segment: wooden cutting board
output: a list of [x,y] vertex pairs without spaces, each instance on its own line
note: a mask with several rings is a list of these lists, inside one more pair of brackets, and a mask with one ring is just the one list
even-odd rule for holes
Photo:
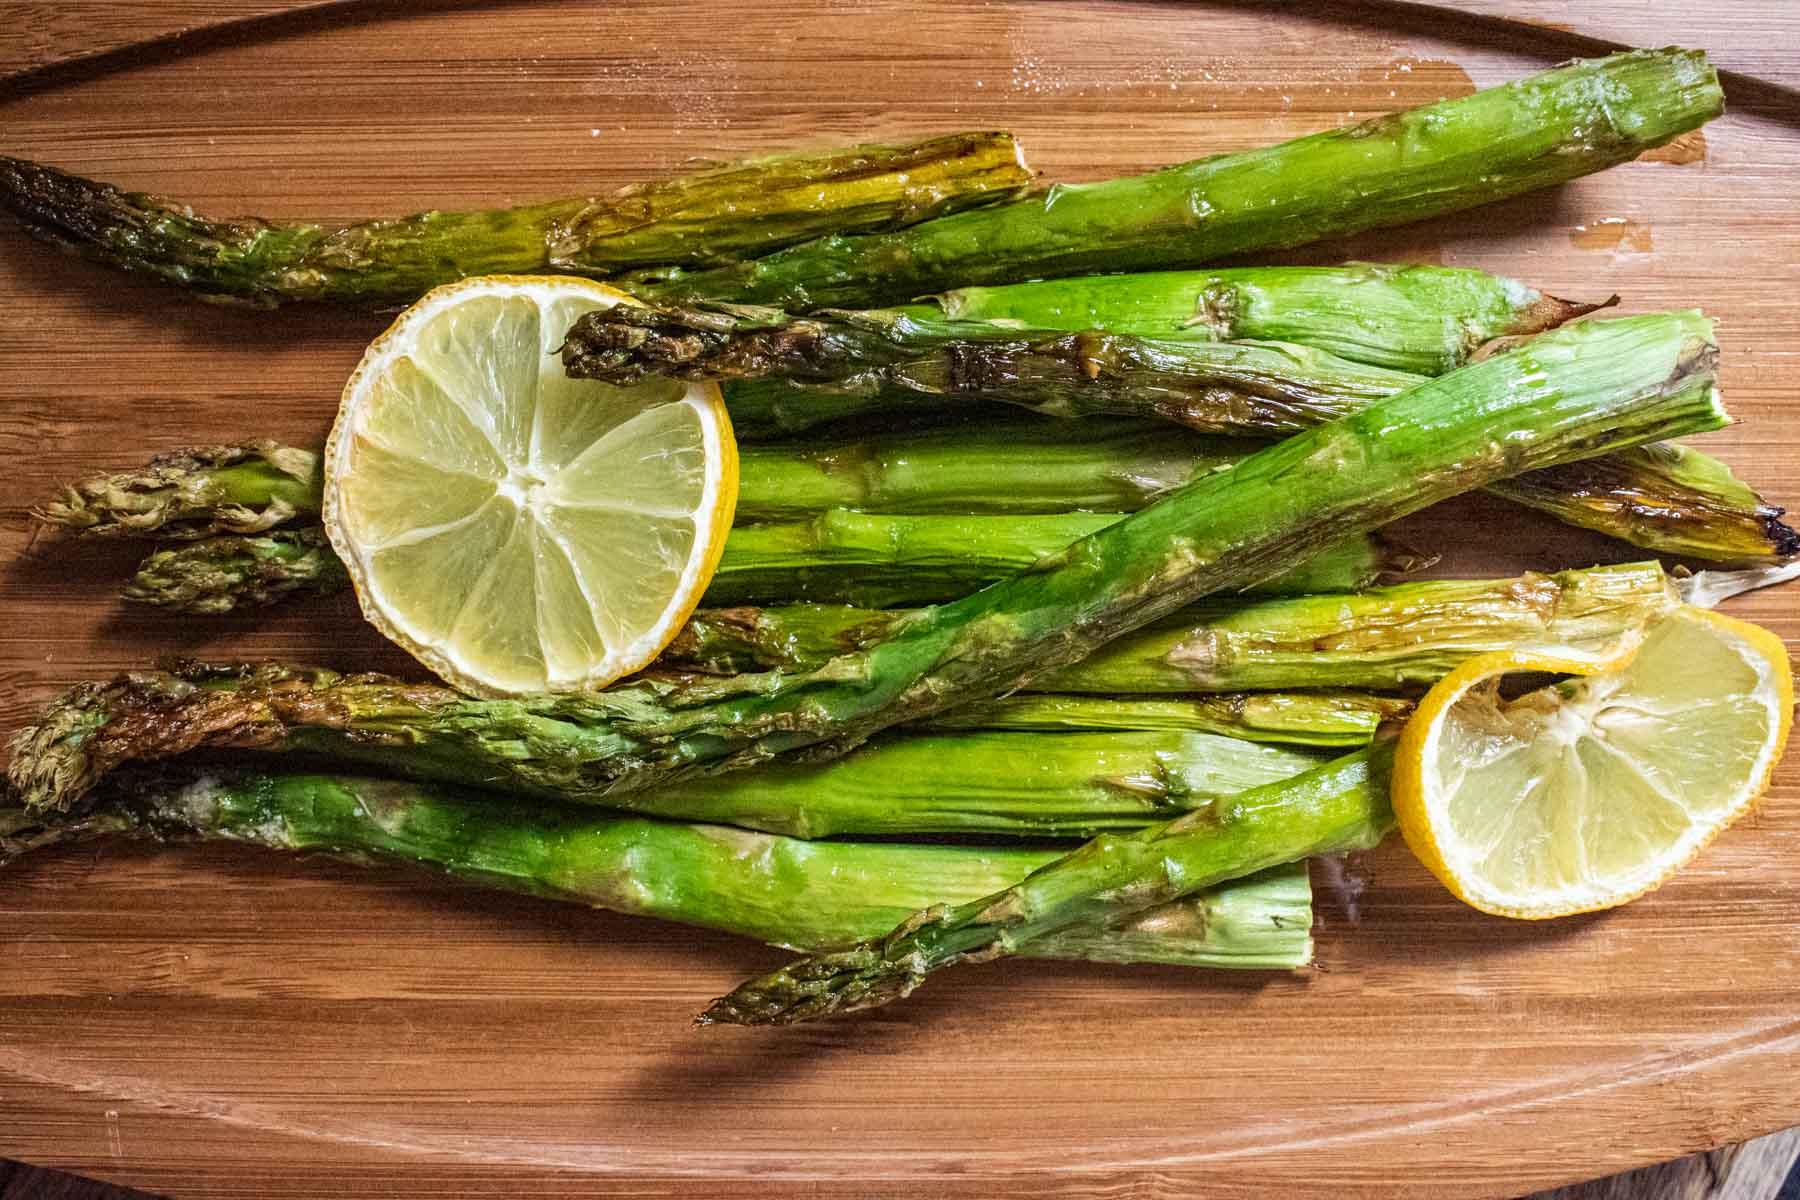
[[[1008,962],[957,971],[904,1004],[852,1022],[767,1032],[689,1026],[702,1002],[783,955],[720,935],[440,886],[406,873],[219,850],[100,847],[46,856],[0,877],[0,1153],[186,1196],[806,1193],[1499,1196],[1606,1172],[1800,1123],[1800,756],[1761,807],[1662,892],[1621,912],[1539,926],[1489,920],[1455,904],[1393,843],[1370,857],[1356,916],[1322,893],[1317,968],[1277,978]],[[1092,179],[1270,141],[1507,80],[1566,56],[1573,42],[1557,28],[1452,18],[1416,5],[1314,7],[1096,3],[612,3],[0,5],[0,61],[44,70],[0,86],[0,148],[228,213],[353,216],[544,197],[668,173],[693,158],[974,126],[1014,128],[1050,179]],[[257,619],[187,620],[125,610],[109,599],[130,554],[34,548],[25,509],[60,479],[198,440],[323,438],[341,383],[381,318],[306,309],[273,315],[217,310],[58,256],[0,229],[0,723],[12,730],[60,687],[174,652],[404,668],[346,603],[316,602]],[[1720,318],[1726,395],[1741,424],[1701,440],[1779,503],[1800,504],[1794,393],[1800,382],[1800,95],[1740,80],[1732,113],[1676,152],[1467,216],[1309,250],[1293,262],[1356,257],[1479,265],[1575,298],[1623,294],[1627,311],[1697,304]],[[1629,554],[1494,504],[1468,501],[1411,523],[1459,575],[1575,565]],[[1718,28],[1737,67],[1794,62],[1800,12],[1778,1],[1734,6]],[[1661,40],[1650,5],[1615,2],[1593,35]],[[1730,606],[1800,639],[1794,590]],[[234,16],[311,10],[124,50]]]

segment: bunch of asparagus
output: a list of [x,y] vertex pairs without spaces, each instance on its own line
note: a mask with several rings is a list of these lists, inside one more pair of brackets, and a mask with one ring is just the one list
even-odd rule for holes
[[[1597,309],[1481,272],[1430,267],[1245,268],[1083,276],[1082,271],[1177,267],[1456,210],[1622,162],[1716,116],[1722,100],[1703,55],[1627,53],[1272,148],[1020,198],[1015,148],[1001,134],[759,162],[608,198],[327,229],[199,219],[181,207],[12,160],[0,160],[0,198],[35,235],[216,299],[395,301],[467,272],[554,267],[623,281],[648,302],[583,318],[563,347],[569,374],[622,383],[653,375],[724,378],[743,449],[738,517],[706,603],[650,672],[589,697],[478,701],[434,685],[284,666],[180,667],[76,687],[15,740],[0,857],[102,833],[202,837],[411,860],[488,884],[712,926],[817,953],[715,1002],[704,1020],[776,1024],[887,1003],[946,965],[1009,954],[1250,967],[1303,965],[1311,951],[1306,857],[1376,844],[1389,828],[1387,734],[1424,686],[1473,654],[1530,641],[1603,646],[1669,610],[1787,577],[1800,537],[1719,462],[1666,439],[1723,425],[1710,323],[1690,312],[1568,323]],[[321,485],[315,451],[254,442],[187,450],[65,488],[38,516],[76,535],[155,539],[128,598],[209,613],[347,586],[318,525]],[[1475,487],[1658,552],[1746,569],[1675,577],[1655,561],[1495,580],[1370,585],[1426,561],[1379,538],[1387,522]],[[1026,840],[1001,847],[831,840],[929,834]]]

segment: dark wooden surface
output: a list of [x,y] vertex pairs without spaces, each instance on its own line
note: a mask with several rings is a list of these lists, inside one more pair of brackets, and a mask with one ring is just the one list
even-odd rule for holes
[[[1619,913],[1538,927],[1495,922],[1457,906],[1394,844],[1373,856],[1359,925],[1325,905],[1317,970],[1276,980],[1006,962],[968,970],[867,1021],[763,1034],[687,1026],[703,1000],[779,955],[718,936],[422,884],[402,874],[209,850],[80,850],[23,866],[0,884],[0,1153],[184,1196],[450,1195],[503,1187],[546,1195],[918,1190],[947,1195],[1508,1195],[1719,1146],[1800,1121],[1799,772],[1787,766],[1766,803],[1666,890]],[[1521,75],[1568,53],[1561,31],[1407,16],[1414,7],[1136,4],[614,3],[333,6],[121,54],[131,19],[162,37],[206,6],[91,6],[40,46],[20,34],[47,5],[0,5],[0,61],[33,66],[78,56],[84,21],[108,55],[78,72],[38,74],[2,94],[0,148],[228,212],[345,216],[546,196],[666,173],[694,157],[978,125],[1013,127],[1050,178],[1089,179],[1276,139]],[[198,439],[322,437],[339,386],[380,320],[319,311],[266,316],[208,309],[63,259],[0,231],[0,603],[0,725],[11,729],[66,683],[175,651],[404,667],[343,603],[301,606],[268,620],[182,621],[119,611],[106,597],[127,555],[47,556],[32,548],[24,508],[58,479]],[[1623,292],[1628,311],[1696,303],[1721,317],[1726,395],[1742,425],[1703,440],[1781,503],[1800,501],[1792,411],[1800,320],[1800,102],[1749,88],[1688,162],[1646,162],[1479,213],[1308,253],[1483,265],[1577,298]],[[1570,565],[1620,551],[1474,501],[1414,523],[1456,573]],[[1769,57],[1800,44],[1791,4],[1732,5],[1733,53]],[[1800,635],[1792,592],[1747,598],[1733,610]],[[1579,5],[1626,24],[1655,5]],[[1615,245],[1593,234],[1616,219],[1640,231]]]

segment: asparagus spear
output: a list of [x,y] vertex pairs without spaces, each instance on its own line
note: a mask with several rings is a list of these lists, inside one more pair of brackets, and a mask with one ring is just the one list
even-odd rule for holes
[[1310,346],[1355,362],[1423,375],[1438,375],[1462,365],[1479,346],[1497,337],[1536,334],[1603,306],[1550,297],[1520,282],[1478,270],[1435,266],[1348,263],[1330,267],[1264,267],[1083,276],[992,287],[961,287],[900,311],[917,320],[1004,321],[1025,328],[1103,331],[1152,337],[1198,337],[1213,340],[1270,340]]
[[[136,672],[106,686],[77,688],[15,746],[15,775],[56,760],[99,779],[118,766],[194,752],[228,749],[305,756],[343,770],[359,770],[579,803],[612,802],[589,778],[590,766],[608,745],[604,714],[592,703],[566,700],[484,701],[439,686],[268,665],[210,669],[190,664],[174,672]],[[824,763],[780,762],[760,771],[680,778],[630,797],[631,810],[645,815],[732,825],[800,837],[942,833],[1067,837],[1158,821],[1221,794],[1293,774],[1317,760],[1304,750],[1187,732],[1018,733],[962,731],[888,737],[853,754]],[[754,677],[703,687],[704,696],[754,696],[763,682]],[[78,767],[66,756],[73,738],[88,755]],[[662,695],[679,695],[679,686],[657,681]]]
[[1076,695],[1018,695],[971,703],[927,719],[920,727],[944,730],[974,729],[1024,731],[1098,730],[1152,730],[1202,732],[1251,741],[1322,747],[1363,745],[1372,740],[1383,723],[1403,720],[1414,706],[1407,699],[1344,690],[1264,692],[1185,696],[1178,699]]
[[[1124,514],[1079,512],[1032,516],[890,516],[833,509],[805,522],[734,526],[703,602],[727,606],[781,598],[882,607],[950,600],[1030,568],[1082,538],[1121,522]],[[1251,586],[1257,593],[1286,595],[1358,590],[1388,572],[1404,572],[1418,565],[1414,556],[1362,534],[1333,541],[1293,569]]]
[[[1239,439],[1205,437],[1165,424],[1099,418],[1075,424],[1015,418],[968,426],[866,432],[856,440],[752,446],[741,451],[740,521],[790,520],[836,506],[898,514],[1034,514],[1072,509],[1133,511],[1187,479],[1232,464],[1252,449]],[[1718,461],[1685,447],[1666,444],[1640,447],[1494,484],[1492,490],[1570,521],[1665,552],[1743,564],[1800,554],[1800,535],[1780,521],[1782,510],[1768,505]],[[160,456],[143,468],[81,479],[33,511],[42,522],[85,536],[151,536],[162,540],[264,530],[285,522],[317,520],[321,485],[316,452],[261,442],[239,446],[197,447]],[[277,591],[333,590],[343,585],[341,569],[318,563],[307,548],[278,537],[269,543],[228,542],[190,555],[161,556],[146,563],[131,598],[196,611],[217,611],[278,598]]]
[[561,348],[568,375],[627,385],[654,376],[696,379],[780,377],[856,392],[877,392],[889,388],[961,399],[1003,402],[1055,417],[1114,414],[1170,421],[1201,432],[1269,437],[1304,429],[1413,387],[1422,377],[1352,362],[1320,350],[1286,343],[1226,342],[1021,328],[998,322],[915,317],[899,309],[830,310],[797,319],[778,309],[739,305],[694,307],[620,305],[579,318]]
[[1570,64],[1496,88],[1252,151],[1219,155],[1145,175],[1092,184],[1061,185],[1018,202],[937,219],[891,233],[820,238],[746,263],[704,271],[658,273],[631,285],[647,298],[683,303],[704,298],[801,308],[905,302],[953,287],[1078,274],[1187,266],[1441,215],[1559,183],[1624,162],[1720,115],[1724,100],[1714,71],[1700,51],[1670,50],[1629,52]]
[[329,543],[322,527],[311,526],[276,530],[260,535],[224,534],[155,551],[145,558],[120,595],[126,601],[215,616],[246,608],[263,607],[297,597],[335,592],[349,588],[349,575]]
[[[992,515],[1135,510],[1175,485],[1243,458],[1247,446],[1239,439],[1209,438],[1163,423],[1099,419],[1077,425],[1020,417],[952,427],[871,431],[851,441],[808,441],[742,447],[737,514],[741,523],[797,519],[836,507],[902,515]],[[38,521],[81,537],[131,536],[175,540],[224,533],[256,533],[291,521],[318,521],[323,487],[318,452],[264,441],[237,446],[197,447],[158,456],[142,467],[78,480],[33,510]]]
[[383,304],[408,301],[439,284],[478,274],[557,271],[601,277],[652,264],[709,265],[733,262],[826,234],[889,229],[1017,195],[1031,179],[1010,134],[971,132],[901,144],[759,158],[594,197],[580,197],[494,211],[425,213],[336,227],[245,218],[215,222],[161,197],[133,193],[24,160],[0,157],[0,202],[32,235],[93,259],[175,284],[208,299],[271,306],[300,299]]
[[846,950],[806,958],[744,984],[706,1009],[699,1023],[786,1024],[873,1008],[908,996],[932,972],[961,963],[985,961],[1015,953],[1038,938],[1101,915],[1152,907],[1274,864],[1316,854],[1373,847],[1393,825],[1387,784],[1392,760],[1392,743],[1378,743],[1291,779],[1257,788],[1136,833],[1103,835],[1011,887],[972,901],[923,907],[888,933]]
[[90,477],[65,486],[58,495],[32,510],[38,521],[86,536],[110,537],[151,536],[174,541],[223,533],[259,533],[302,517],[316,520],[321,505],[322,469],[319,453],[264,440],[248,444],[192,447],[155,456],[142,468]]
[[[714,606],[793,598],[879,606],[926,603],[954,598],[1023,570],[1074,541],[1121,519],[1121,514],[1072,513],[1010,517],[889,516],[830,509],[807,522],[738,526],[733,529],[704,600]],[[336,592],[348,587],[348,575],[318,526],[255,535],[221,535],[151,553],[122,594],[126,600],[184,611],[214,614],[270,604],[298,595]],[[1290,571],[1246,589],[1263,595],[1357,590],[1389,572],[1403,573],[1419,565],[1417,557],[1367,535],[1341,539]]]
[[[1286,435],[1417,385],[1423,377],[1351,363],[1318,349],[1272,343],[1222,343],[1142,337],[1102,331],[1063,333],[898,309],[822,313],[796,320],[779,311],[739,306],[698,309],[621,306],[582,317],[562,349],[569,373],[627,383],[660,372],[687,378],[777,374],[884,397],[896,391],[1000,401],[1057,417],[1105,413],[1156,418],[1212,434]],[[1771,561],[1800,551],[1800,536],[1719,461],[1692,450],[1644,447],[1491,484],[1492,491],[1562,519],[1655,550],[1729,562]]]
[[1663,442],[1525,474],[1492,486],[1491,490],[1515,502],[1551,514],[1571,524],[1592,529],[1666,553],[1722,562],[1746,564],[1786,559],[1800,553],[1800,533],[1780,520],[1785,510],[1770,505],[1733,475],[1725,463],[1678,443]]
[[[1074,694],[1180,695],[1262,689],[1341,687],[1389,689],[1431,684],[1472,655],[1527,644],[1598,646],[1618,640],[1660,618],[1677,602],[1710,604],[1772,581],[1765,572],[1702,572],[1676,581],[1654,561],[1487,580],[1430,581],[1368,590],[1359,594],[1256,600],[1207,600],[1101,648],[1085,660],[1029,682],[1029,689]],[[834,605],[704,610],[691,619],[659,660],[659,667],[723,673],[812,669],[881,637],[907,614]]]
[[[80,814],[41,818],[0,807],[0,865],[41,846],[112,835],[232,841],[275,849],[410,862],[478,885],[724,930],[795,949],[827,949],[877,935],[916,908],[946,897],[966,900],[1009,885],[1060,856],[1057,850],[811,842],[723,827],[669,823],[384,779],[233,771],[122,786]],[[1310,886],[1305,864],[1293,864],[1113,923],[1100,918],[1041,941],[1025,952],[1035,956],[1253,969],[1297,968],[1311,960]]]
[[[1568,325],[1251,456],[1230,469],[1203,476],[1022,573],[956,602],[916,612],[873,643],[811,672],[769,675],[750,691],[673,693],[642,682],[581,699],[589,742],[572,780],[592,795],[624,795],[696,774],[845,752],[884,729],[1015,689],[1211,593],[1237,590],[1295,567],[1322,548],[1470,488],[1534,468],[1717,426],[1727,420],[1714,384],[1716,353],[1709,322],[1694,312]],[[19,737],[9,775],[31,808],[66,808],[109,769],[109,693],[82,689]],[[153,756],[198,719],[173,703],[159,708],[130,753]],[[278,733],[267,706],[225,716],[214,732],[247,740]],[[305,725],[332,719],[328,705],[293,714]]]
[[[1417,374],[1438,374],[1463,364],[1474,349],[1492,338],[1538,333],[1598,307],[1546,295],[1515,280],[1467,269],[1351,263],[1335,267],[1270,267],[1079,276],[994,287],[959,288],[901,310],[916,321],[1006,321],[1017,327],[1220,340],[1275,340],[1316,348],[1352,361]],[[725,389],[739,441],[782,437],[834,420],[881,410],[936,411],[955,401],[894,388],[851,394],[769,378],[728,382]]]

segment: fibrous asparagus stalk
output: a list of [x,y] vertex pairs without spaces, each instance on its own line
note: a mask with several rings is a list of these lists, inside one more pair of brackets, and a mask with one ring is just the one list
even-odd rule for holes
[[971,729],[1024,731],[1145,730],[1200,732],[1253,741],[1322,747],[1363,745],[1372,740],[1383,723],[1401,721],[1412,711],[1412,702],[1403,698],[1342,690],[1231,693],[1174,698],[1096,696],[1072,694],[1022,694],[971,703],[928,719],[916,727],[944,730]]
[[[770,675],[752,692],[673,694],[643,683],[584,698],[591,736],[577,779],[591,795],[627,794],[700,773],[845,752],[884,729],[1014,690],[1212,593],[1235,591],[1293,568],[1328,545],[1494,479],[1639,443],[1715,427],[1727,420],[1714,387],[1716,351],[1706,319],[1690,312],[1569,325],[1259,452],[1230,468],[1193,481],[1022,573],[958,601],[914,613],[874,642],[813,672]],[[32,807],[65,807],[108,769],[89,753],[111,717],[104,693],[94,692],[23,733],[10,773]]]
[[1701,52],[1672,50],[1630,52],[1567,65],[1496,88],[1256,150],[1214,156],[1149,174],[1086,185],[1062,185],[1018,202],[939,219],[887,234],[826,237],[735,266],[645,279],[632,286],[648,298],[685,302],[705,298],[804,309],[903,302],[954,287],[1068,275],[1187,266],[1450,213],[1569,180],[1626,161],[1720,115],[1724,101],[1715,73]]
[[1226,341],[1255,340],[1287,342],[1322,349],[1347,360],[1423,375],[1436,375],[1463,365],[1477,348],[1496,337],[1534,335],[1603,306],[1550,297],[1518,281],[1477,270],[1424,265],[1351,263],[1328,267],[1262,267],[1079,276],[992,287],[961,287],[900,311],[918,321],[1003,321],[1024,328],[1103,331],[1159,338],[1182,336]]
[[[955,598],[1028,569],[1081,539],[1120,522],[1124,514],[1076,512],[1028,516],[891,516],[832,509],[804,522],[737,526],[731,531],[718,569],[704,596],[704,604],[729,605],[788,598],[879,607],[935,602]],[[1372,537],[1353,536],[1334,541],[1296,567],[1250,587],[1262,595],[1356,590],[1391,572],[1403,573],[1419,565],[1415,556]]]
[[810,957],[744,984],[706,1009],[700,1023],[787,1024],[873,1008],[908,996],[931,973],[949,966],[1010,955],[1057,930],[1107,914],[1153,907],[1277,863],[1316,854],[1372,847],[1391,829],[1393,818],[1388,795],[1391,743],[1381,743],[1295,777],[1227,798],[1175,820],[1130,834],[1104,835],[1010,887],[973,901],[924,907],[887,934],[847,950]]
[[[405,861],[488,887],[719,929],[802,951],[840,947],[880,933],[917,908],[946,898],[969,899],[1011,884],[1059,857],[1059,850],[811,842],[731,828],[663,822],[471,793],[456,788],[356,777],[239,771],[123,783],[80,814],[40,818],[0,807],[0,865],[41,846],[112,835],[231,841],[275,849]],[[1100,918],[1028,948],[1032,956],[1255,969],[1296,968],[1311,960],[1310,886],[1305,865],[1296,863],[1113,923]]]
[[[1192,477],[1233,463],[1248,451],[1242,440],[1204,437],[1164,423],[1098,419],[1077,425],[1005,415],[995,420],[917,430],[867,431],[855,440],[743,446],[736,517],[742,523],[800,519],[834,507],[903,515],[996,515],[1133,510]],[[312,523],[320,518],[323,484],[317,451],[261,442],[237,446],[197,447],[158,456],[142,468],[82,478],[33,510],[46,525],[80,536],[136,536],[175,540],[224,533],[256,533],[293,521]]]
[[[1121,514],[1072,513],[997,517],[893,516],[830,509],[805,522],[736,526],[731,532],[704,601],[713,605],[741,604],[774,599],[796,599],[880,606],[929,603],[957,597],[1026,569],[1074,541],[1121,519]],[[348,575],[318,526],[255,535],[222,535],[154,552],[144,562],[122,595],[131,601],[192,612],[219,613],[269,604],[298,595],[336,592],[348,588]],[[1371,536],[1340,539],[1291,571],[1246,589],[1263,595],[1356,590],[1387,573],[1404,573],[1418,566],[1419,558]]]
[[569,375],[627,385],[654,376],[694,379],[783,378],[871,394],[887,387],[959,399],[1003,402],[1052,416],[1125,415],[1170,421],[1201,432],[1271,437],[1307,428],[1413,387],[1421,377],[1352,362],[1329,353],[1288,343],[1227,342],[1019,328],[998,322],[919,318],[899,310],[830,310],[797,319],[779,310],[741,305],[694,307],[620,305],[581,317],[571,329],[561,351]]
[[435,285],[474,275],[556,271],[604,277],[635,268],[669,264],[694,266],[730,263],[826,234],[888,229],[1017,195],[1031,178],[1009,133],[960,133],[904,144],[760,158],[607,194],[492,211],[437,212],[335,227],[247,218],[219,221],[198,216],[184,205],[71,175],[40,164],[0,156],[0,204],[19,218],[27,232],[85,256],[164,280],[207,298],[272,306],[300,299],[384,304],[409,301]]
[[[1390,689],[1430,684],[1475,654],[1530,645],[1599,647],[1624,641],[1681,602],[1711,604],[1779,578],[1760,571],[1703,572],[1676,581],[1654,561],[1497,579],[1431,581],[1366,590],[1358,594],[1255,600],[1208,600],[1111,643],[1081,662],[1032,681],[1028,688],[1075,694],[1179,695],[1264,689],[1339,687]],[[726,672],[812,669],[879,638],[906,613],[821,605],[704,610],[691,619],[658,662],[663,668]]]
[[[1206,433],[1282,437],[1416,385],[1423,377],[1348,362],[1324,351],[1294,345],[1155,339],[1104,331],[1061,333],[896,309],[821,313],[797,319],[773,310],[734,306],[700,309],[619,306],[582,317],[563,348],[569,373],[623,383],[661,372],[687,378],[770,374],[866,393],[880,401],[896,391],[1004,402],[1054,416],[1106,413],[1166,420]],[[1800,551],[1800,536],[1722,464],[1696,451],[1645,447],[1496,483],[1490,490],[1565,520],[1655,550],[1729,562],[1769,562]]]
[[[72,791],[83,790],[125,764],[217,750],[307,755],[338,767],[573,802],[616,802],[590,776],[609,743],[605,710],[582,700],[489,701],[472,699],[441,686],[266,666],[133,673],[107,685],[76,688],[15,745],[13,778],[48,783],[48,773],[82,771],[86,779],[63,778]],[[1187,732],[1020,733],[960,732],[890,737],[831,762],[773,764],[761,771],[683,778],[628,798],[632,810],[652,816],[733,825],[799,837],[947,833],[1064,837],[1145,825],[1224,794],[1303,770],[1317,759],[1301,750]],[[754,696],[763,682],[755,678],[703,684],[702,697]],[[79,763],[66,753],[77,741],[83,750]],[[663,695],[679,695],[679,685],[660,684]]]

